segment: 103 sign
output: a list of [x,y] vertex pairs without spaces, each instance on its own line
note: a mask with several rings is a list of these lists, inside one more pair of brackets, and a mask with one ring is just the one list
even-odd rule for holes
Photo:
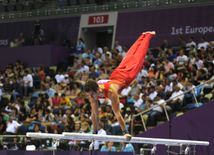
[[104,24],[108,23],[108,21],[109,15],[100,15],[96,16],[89,16],[88,25],[99,24]]

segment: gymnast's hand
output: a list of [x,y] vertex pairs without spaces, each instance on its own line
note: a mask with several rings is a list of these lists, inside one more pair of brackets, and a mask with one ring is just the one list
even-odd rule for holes
[[131,135],[129,134],[125,134],[124,137],[126,137],[126,140],[129,141],[131,140]]

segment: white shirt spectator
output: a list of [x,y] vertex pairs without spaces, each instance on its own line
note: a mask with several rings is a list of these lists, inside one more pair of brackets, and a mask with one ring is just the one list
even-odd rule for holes
[[[190,44],[189,41],[186,45],[187,47],[191,47],[189,46],[194,45],[196,48],[196,44],[193,40]],[[190,48],[186,48],[186,50],[190,50]]]
[[28,75],[23,77],[24,85],[26,86],[29,81],[30,81],[29,85],[27,86],[33,87],[33,79],[31,75],[29,73]]
[[121,55],[122,51],[122,46],[120,45],[119,45],[114,48],[118,50]]
[[81,67],[81,70],[80,68],[79,73],[83,73],[83,71],[85,71],[89,72],[89,67],[86,65],[83,66],[85,67]]
[[120,110],[124,107],[123,103],[120,102],[119,107],[120,105]]
[[112,53],[108,51],[107,52],[102,54],[101,59],[102,61],[106,61],[105,54],[109,54],[109,58],[112,58]]
[[131,89],[130,85],[128,88],[124,88],[121,93],[122,96],[127,96]]
[[[193,86],[188,86],[189,89],[191,89],[195,88],[195,85],[191,85]],[[197,97],[197,89],[195,89],[194,92]]]
[[177,83],[177,84],[180,88],[180,90],[182,90],[184,86],[180,83]]
[[[176,100],[178,97],[180,100],[179,101],[180,103],[183,99],[184,95],[182,94],[184,92],[180,90],[177,92],[176,91],[173,93],[172,94],[170,98],[174,98],[174,99],[171,100]],[[173,97],[176,97],[178,95],[180,95],[181,96],[179,96],[176,98]],[[183,95],[181,95],[179,94],[181,94]]]
[[149,97],[152,101],[157,95],[157,92],[155,91],[149,95]]
[[154,64],[153,62],[150,66],[149,70],[151,70],[151,67],[156,65]]
[[180,65],[184,65],[184,62],[187,61],[188,61],[188,57],[185,55],[181,56],[178,56],[176,60]]
[[[157,111],[158,111],[162,113],[163,111],[162,107],[158,106],[156,107],[152,110]],[[155,101],[159,104],[163,103],[164,102],[166,101],[163,99],[162,99],[158,101]],[[165,102],[165,104],[166,104],[166,103]]]
[[56,80],[58,84],[59,83],[63,82],[65,78],[64,79],[64,75],[60,75],[58,73],[55,77]]
[[143,101],[140,97],[136,102],[134,99],[134,105],[136,111],[140,106]]
[[6,132],[15,133],[16,133],[17,126],[18,127],[22,125],[20,124],[16,121],[13,120],[12,124],[10,121],[8,124],[6,130]]
[[199,60],[194,63],[198,66],[197,67],[198,70],[202,68],[201,67],[203,63],[203,61],[201,60]]
[[[98,47],[97,52],[102,54],[103,53],[103,49],[100,47]],[[92,54],[95,54],[95,50],[93,48]]]
[[202,49],[200,48],[203,47],[204,47],[205,52],[209,44],[208,42],[203,42],[205,43],[198,43],[198,50]]
[[166,85],[165,90],[165,92],[170,91],[170,92],[173,91],[173,83],[171,81],[170,85]]
[[127,52],[123,51],[121,55],[123,56],[123,58],[126,56]]
[[148,77],[148,72],[146,70],[142,69],[138,74],[137,76],[137,80],[140,81],[141,81],[141,77],[144,76],[144,77]]
[[[105,141],[95,141],[94,149],[96,150],[99,149],[99,145],[101,144],[105,144]],[[99,130],[97,135],[106,135],[106,131],[103,129],[101,129]]]

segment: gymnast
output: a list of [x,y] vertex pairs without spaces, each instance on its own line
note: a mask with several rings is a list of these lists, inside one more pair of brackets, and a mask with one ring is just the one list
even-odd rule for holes
[[112,103],[112,108],[115,115],[121,127],[123,135],[124,135],[129,142],[131,140],[131,136],[128,131],[125,124],[124,120],[120,113],[119,103],[120,103],[118,94],[136,78],[143,64],[149,45],[150,40],[155,34],[154,30],[153,32],[148,32],[142,33],[142,34],[138,39],[132,46],[120,64],[112,73],[109,79],[107,80],[98,80],[100,81],[88,80],[85,84],[84,89],[86,93],[90,96],[92,111],[91,116],[93,127],[93,134],[97,134],[98,132],[99,117],[98,108],[98,97],[105,97],[110,99]]

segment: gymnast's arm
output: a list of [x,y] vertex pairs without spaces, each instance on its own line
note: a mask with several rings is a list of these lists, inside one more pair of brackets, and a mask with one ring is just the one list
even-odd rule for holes
[[93,126],[93,130],[98,130],[99,119],[98,106],[98,99],[90,99],[91,101],[91,107],[92,109],[91,118]]
[[[112,108],[117,119],[123,131],[127,130],[126,131],[128,132],[126,127],[125,122],[122,116],[121,116],[119,104],[120,103],[119,98],[117,91],[117,90],[112,87],[111,88],[109,91],[108,96],[109,98],[112,102]],[[127,140],[131,140],[131,135],[127,134],[129,133],[124,133],[124,137],[125,136]]]

